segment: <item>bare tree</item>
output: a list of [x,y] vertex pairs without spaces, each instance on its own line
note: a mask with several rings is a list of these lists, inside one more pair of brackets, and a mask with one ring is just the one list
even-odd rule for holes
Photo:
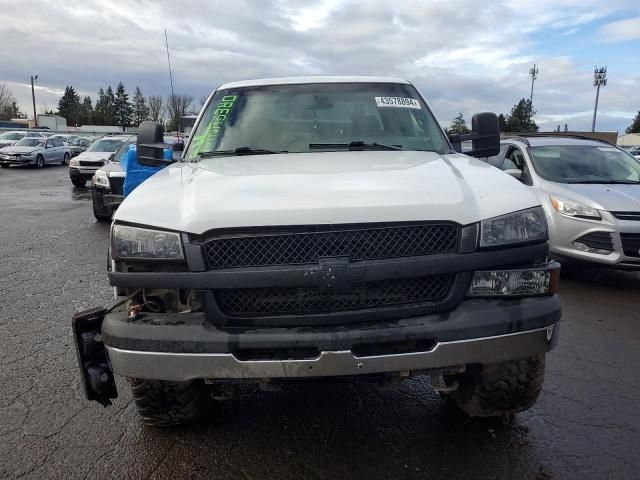
[[150,96],[147,98],[147,102],[149,109],[149,120],[156,122],[161,122],[164,116],[165,110],[164,102],[162,96]]
[[0,86],[0,120],[9,120],[17,115],[17,110],[16,99],[5,83],[1,83]]
[[167,102],[167,107],[169,118],[169,122],[167,126],[167,131],[175,131],[179,130],[180,123],[180,119],[191,112],[191,108],[193,100],[193,97],[186,95],[175,94],[168,97]]

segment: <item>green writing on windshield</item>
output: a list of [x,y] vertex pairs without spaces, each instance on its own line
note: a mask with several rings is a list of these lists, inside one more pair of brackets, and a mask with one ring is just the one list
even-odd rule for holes
[[236,102],[238,97],[235,95],[228,95],[223,97],[214,112],[210,122],[203,133],[194,137],[194,143],[193,156],[197,156],[202,151],[209,151],[214,149],[218,136],[227,118]]

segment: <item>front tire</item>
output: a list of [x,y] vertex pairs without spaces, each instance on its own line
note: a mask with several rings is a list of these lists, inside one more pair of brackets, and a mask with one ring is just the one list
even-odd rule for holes
[[139,415],[145,425],[156,427],[169,427],[193,421],[203,414],[206,404],[206,393],[203,384],[195,381],[187,382],[175,382],[129,378],[133,396]]
[[65,152],[63,160],[61,164],[62,166],[67,165],[68,165],[70,161],[70,157],[68,153],[67,155]]
[[44,168],[45,165],[44,158],[42,155],[38,155],[36,158],[36,162],[35,164],[36,168]]
[[79,187],[84,187],[86,183],[86,180],[81,178],[71,178],[71,181],[74,186]]
[[10,165],[6,164],[0,164],[0,167],[3,168],[9,168]]
[[471,417],[500,417],[507,416],[527,410],[535,404],[543,385],[545,368],[545,353],[535,356],[507,362],[483,365],[472,365],[465,373],[449,377],[447,383],[457,382],[459,387],[447,396],[457,407]]

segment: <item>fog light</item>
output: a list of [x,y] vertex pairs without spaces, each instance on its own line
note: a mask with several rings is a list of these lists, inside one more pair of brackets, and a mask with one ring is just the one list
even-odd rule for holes
[[593,253],[603,255],[608,255],[612,253],[612,251],[610,250],[601,249],[589,247],[589,246],[583,243],[578,241],[574,241],[573,243],[572,241],[572,246],[577,250],[582,252]]
[[478,297],[509,296],[526,296],[549,295],[556,293],[558,284],[559,272],[559,264],[555,263],[551,267],[536,269],[509,270],[493,271],[479,271],[475,272],[469,290],[468,295]]

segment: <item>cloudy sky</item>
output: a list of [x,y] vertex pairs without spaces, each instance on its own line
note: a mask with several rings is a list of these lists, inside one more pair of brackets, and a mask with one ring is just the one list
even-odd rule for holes
[[0,83],[6,81],[24,111],[31,111],[29,77],[37,73],[37,111],[55,107],[65,85],[72,85],[83,95],[96,96],[97,88],[122,81],[131,92],[138,84],[145,94],[168,95],[169,89],[166,53],[164,49],[164,27],[168,32],[176,91],[200,98],[225,81],[250,78],[318,74],[364,74],[402,76],[416,83],[445,125],[461,110],[468,120],[474,112],[487,110],[508,113],[513,104],[530,93],[529,68],[535,63],[540,69],[534,92],[535,119],[546,131],[566,122],[572,130],[590,129],[595,93],[592,83],[594,65],[608,66],[608,84],[600,93],[598,129],[623,131],[640,108],[640,11],[637,0],[524,0],[477,2],[473,0],[209,0],[205,1],[115,0],[0,0]]

